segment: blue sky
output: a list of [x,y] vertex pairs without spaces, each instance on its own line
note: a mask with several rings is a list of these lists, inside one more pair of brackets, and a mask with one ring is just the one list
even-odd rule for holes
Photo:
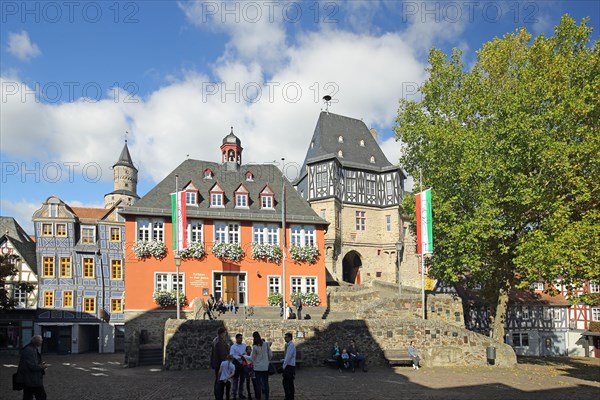
[[[454,46],[462,49],[467,67],[475,60],[475,51],[488,41],[524,26],[533,34],[551,35],[562,14],[568,13],[578,21],[589,15],[595,41],[599,34],[600,1],[390,1],[256,2],[94,1],[1,1],[0,48],[0,152],[2,172],[0,186],[0,215],[14,217],[31,233],[31,215],[49,195],[56,195],[74,206],[103,206],[103,195],[113,190],[111,165],[116,161],[123,146],[126,131],[131,154],[141,174],[138,192],[141,196],[187,157],[218,162],[220,141],[232,127],[244,144],[244,162],[270,162],[284,157],[290,165],[301,165],[322,105],[321,96],[331,93],[336,101],[329,111],[361,119],[378,130],[380,143],[390,162],[397,162],[401,146],[393,140],[392,133],[399,97],[417,99],[414,89],[427,78],[424,70],[429,49],[436,46],[448,53]],[[294,167],[286,169],[289,178],[294,178]]]

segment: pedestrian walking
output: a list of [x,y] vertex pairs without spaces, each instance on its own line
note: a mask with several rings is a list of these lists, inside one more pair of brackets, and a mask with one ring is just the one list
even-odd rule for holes
[[42,360],[41,353],[43,338],[38,335],[32,337],[30,343],[23,348],[20,355],[20,359],[17,371],[18,377],[24,388],[23,395],[23,400],[31,400],[35,397],[36,400],[47,400],[47,395],[43,383],[43,379],[47,366]]

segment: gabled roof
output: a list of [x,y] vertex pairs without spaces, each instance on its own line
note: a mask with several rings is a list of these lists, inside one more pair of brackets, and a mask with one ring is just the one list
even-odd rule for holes
[[4,240],[9,240],[31,269],[35,272],[37,272],[35,247],[35,243],[17,222],[13,217],[0,217],[0,242],[4,242]]
[[[283,182],[282,173],[277,167],[271,164],[248,164],[241,167],[239,171],[227,170],[224,165],[206,161],[187,159],[132,206],[124,208],[121,213],[125,215],[163,216],[170,217],[171,209],[169,194],[174,191],[175,176],[179,175],[179,182],[186,182],[193,180],[197,186],[203,200],[193,209],[187,208],[187,217],[192,217],[237,220],[270,221],[281,221],[281,195]],[[315,212],[286,179],[286,217],[288,222],[292,223],[329,224],[319,216]],[[225,203],[223,208],[215,209],[210,207],[209,193],[216,181],[223,190],[225,195]],[[248,209],[235,208],[234,194],[241,182],[248,191],[251,201]],[[260,192],[268,185],[274,193],[274,209],[264,210],[260,208],[259,199]],[[214,174],[213,180],[202,179],[205,168],[210,168]],[[245,181],[245,175],[249,170],[254,176],[254,181]]]
[[[542,305],[553,306],[569,306],[570,304],[561,293],[554,296],[547,293],[530,291],[531,290],[521,290],[513,288],[509,290],[509,305]],[[456,291],[463,300],[478,302],[483,302],[478,290],[469,288],[457,283],[454,286]]]
[[80,221],[84,223],[87,222],[96,222],[104,218],[107,213],[108,209],[102,208],[75,207],[71,207],[71,209],[76,215]]

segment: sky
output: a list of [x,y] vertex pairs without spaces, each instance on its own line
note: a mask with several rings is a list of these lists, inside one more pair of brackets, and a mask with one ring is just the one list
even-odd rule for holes
[[378,131],[378,140],[389,161],[397,165],[402,147],[392,136],[400,98],[419,100],[418,86],[426,80],[427,53],[433,46],[449,54],[454,47],[462,50],[465,66],[473,65],[477,50],[489,41],[523,27],[534,35],[551,36],[562,15],[568,13],[578,22],[587,16],[596,41],[599,33],[600,4],[597,0],[553,1],[209,1],[4,1],[0,2],[0,215],[14,217],[28,233],[33,233],[31,215],[53,194],[72,206],[103,207],[103,196],[113,190],[112,166],[117,160],[126,140],[139,174],[138,195],[142,196],[187,158],[219,162],[222,139],[232,130],[242,140],[244,163],[279,163],[285,158],[285,174],[293,180],[302,164],[320,112],[326,109],[322,97],[331,94],[330,112],[360,119]]

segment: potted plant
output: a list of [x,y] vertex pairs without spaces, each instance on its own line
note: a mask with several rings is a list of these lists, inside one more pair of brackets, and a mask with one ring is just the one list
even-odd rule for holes
[[257,260],[262,260],[278,264],[282,257],[282,250],[278,245],[274,244],[252,242],[252,257]]
[[290,254],[293,260],[298,263],[303,262],[307,262],[311,264],[315,263],[317,258],[319,254],[319,249],[315,246],[304,246],[292,245],[290,248]]
[[151,257],[154,257],[158,259],[162,259],[166,256],[167,248],[164,242],[158,241],[136,241],[133,246],[133,250],[135,254],[138,259],[143,259]]

